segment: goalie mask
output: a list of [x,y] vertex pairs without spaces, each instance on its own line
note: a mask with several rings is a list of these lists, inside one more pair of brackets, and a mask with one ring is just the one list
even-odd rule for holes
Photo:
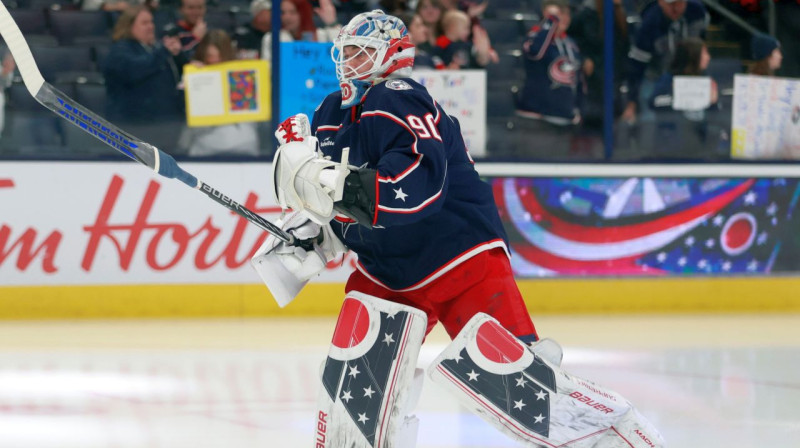
[[336,71],[342,93],[342,108],[348,108],[358,103],[369,88],[376,83],[384,80],[391,75],[401,77],[410,76],[414,58],[414,46],[411,42],[406,27],[401,20],[380,10],[375,10],[356,15],[347,25],[343,27],[335,40],[331,53],[332,58],[336,65]]

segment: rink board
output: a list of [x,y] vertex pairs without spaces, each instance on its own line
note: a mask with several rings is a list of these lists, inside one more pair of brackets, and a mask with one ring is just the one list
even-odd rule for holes
[[[0,318],[195,316],[331,315],[338,311],[344,283],[356,260],[351,254],[331,266],[288,307],[280,310],[248,264],[249,257],[259,246],[265,234],[232,213],[176,181],[161,178],[134,163],[4,162],[0,164],[0,293]],[[800,309],[796,299],[800,281],[787,262],[777,276],[774,268],[795,249],[786,239],[787,230],[775,231],[758,246],[766,254],[764,263],[755,258],[736,275],[720,276],[712,272],[659,270],[657,275],[619,275],[591,268],[592,264],[579,276],[528,262],[524,241],[511,240],[515,265],[519,283],[532,313],[683,312],[710,311],[784,311]],[[504,178],[545,179],[558,172],[559,182],[572,177],[591,187],[593,177],[618,178],[622,184],[657,184],[659,178],[729,178],[734,188],[748,178],[781,179],[794,189],[800,170],[790,166],[768,165],[739,167],[706,165],[637,166],[484,164],[477,167],[495,186]],[[267,189],[266,177],[270,167],[267,163],[225,164],[184,163],[183,168],[272,221],[280,214]],[[782,215],[775,227],[786,226],[785,210],[797,202],[796,194],[778,202]],[[782,247],[783,258],[768,257]],[[500,212],[507,219],[508,204]],[[773,235],[784,235],[773,243]],[[526,223],[510,222],[516,227]]]
[[[343,283],[317,283],[308,285],[294,301],[283,309],[279,308],[263,284],[71,286],[32,287],[0,287],[0,319],[127,318],[158,317],[257,317],[268,316],[283,317],[332,316],[338,313],[344,293]],[[566,280],[560,279],[522,280],[517,281],[530,311],[533,315],[554,314],[655,313],[672,314],[706,312],[720,313],[799,312],[800,306],[796,293],[800,288],[800,280],[793,278],[732,278],[728,279],[600,279]]]

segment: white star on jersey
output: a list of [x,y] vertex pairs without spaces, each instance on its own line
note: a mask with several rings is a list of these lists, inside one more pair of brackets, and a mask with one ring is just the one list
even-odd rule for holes
[[396,195],[395,199],[399,199],[405,202],[405,200],[408,195],[403,192],[402,187],[398,189],[393,189]]
[[471,370],[471,372],[467,374],[469,377],[469,381],[477,381],[477,379],[479,375],[479,373],[477,373],[473,370]]

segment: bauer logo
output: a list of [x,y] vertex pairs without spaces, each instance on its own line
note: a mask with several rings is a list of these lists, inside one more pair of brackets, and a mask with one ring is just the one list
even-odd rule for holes
[[322,411],[319,411],[318,416],[316,436],[316,448],[326,448],[327,432],[327,414]]
[[575,391],[570,394],[569,396],[576,399],[578,401],[584,403],[588,406],[598,410],[607,414],[614,412],[614,409],[608,407],[602,403],[594,399],[579,392]]

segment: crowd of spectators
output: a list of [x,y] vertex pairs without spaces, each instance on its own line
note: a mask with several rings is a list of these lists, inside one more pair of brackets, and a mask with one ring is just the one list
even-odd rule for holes
[[[511,103],[505,130],[489,129],[490,135],[511,137],[490,141],[488,155],[500,157],[569,157],[588,135],[599,145],[604,115],[603,67],[611,62],[614,67],[614,119],[617,126],[637,135],[639,147],[688,146],[663,137],[662,124],[680,119],[681,139],[692,140],[689,147],[723,154],[727,136],[724,117],[731,118],[718,83],[713,81],[709,110],[677,113],[671,109],[672,79],[676,75],[706,76],[711,59],[706,37],[711,16],[700,0],[613,0],[614,59],[606,62],[603,49],[604,0],[510,0],[485,0],[481,1],[447,0],[281,0],[280,42],[303,41],[331,42],[350,16],[376,7],[402,18],[416,47],[415,69],[485,69],[490,73],[489,97],[499,96]],[[104,110],[97,111],[122,125],[155,122],[175,124],[165,148],[195,156],[222,154],[266,154],[268,145],[258,141],[259,132],[250,125],[186,130],[182,73],[184,64],[209,65],[234,59],[270,59],[273,40],[271,0],[55,0],[60,10],[78,9],[105,13],[110,23],[107,46],[99,39],[92,40],[96,72],[102,73],[106,94]],[[741,64],[742,70],[765,76],[799,76],[781,69],[785,49],[776,37],[760,34],[754,36]],[[504,84],[492,91],[494,70],[506,70],[502,62],[512,59],[513,88]],[[488,26],[493,22],[520,29],[511,39]],[[10,80],[14,60],[4,56],[2,81]],[[780,20],[796,20],[798,16],[789,14]],[[788,60],[798,61],[798,54],[789,54]],[[627,139],[619,138],[618,145],[623,148]]]

